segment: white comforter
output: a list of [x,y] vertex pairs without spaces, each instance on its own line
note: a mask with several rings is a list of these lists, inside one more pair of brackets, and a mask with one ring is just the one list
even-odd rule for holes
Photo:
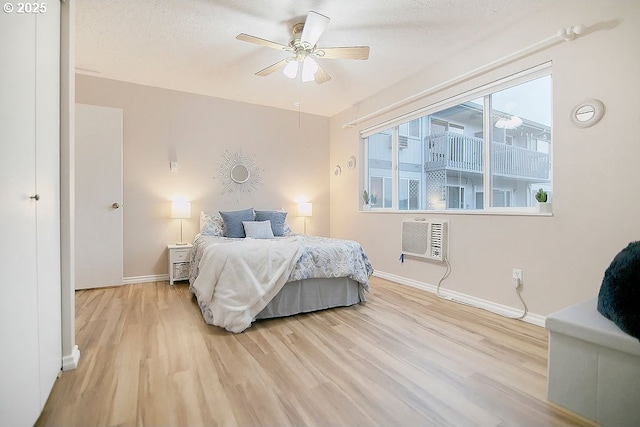
[[[210,317],[207,322],[224,328],[232,332],[240,332],[249,327],[255,317],[283,287],[302,254],[302,237],[294,236],[275,240],[262,240],[246,239],[209,245],[203,252],[199,265],[199,274],[191,286],[201,307],[207,306],[205,317]],[[224,245],[224,250],[218,250],[220,245]]]

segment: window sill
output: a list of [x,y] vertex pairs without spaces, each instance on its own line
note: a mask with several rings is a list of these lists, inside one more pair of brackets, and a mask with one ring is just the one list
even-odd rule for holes
[[540,212],[535,208],[523,208],[519,210],[504,210],[500,209],[486,210],[421,210],[401,211],[389,209],[373,208],[370,210],[359,210],[360,213],[392,214],[411,215],[455,215],[506,216],[525,216],[548,217],[554,216],[552,212]]

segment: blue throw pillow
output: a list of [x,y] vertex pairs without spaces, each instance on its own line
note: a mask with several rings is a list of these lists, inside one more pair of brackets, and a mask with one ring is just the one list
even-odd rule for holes
[[631,243],[619,253],[615,257],[605,272],[598,298],[597,310],[605,317],[611,320],[624,332],[640,340],[640,240]]
[[254,213],[253,208],[248,208],[248,209],[236,211],[219,212],[224,224],[225,236],[231,238],[245,238],[245,232],[243,224],[243,221],[254,221]]
[[255,221],[264,221],[268,220],[271,222],[271,226],[274,236],[280,237],[284,235],[285,223],[287,212],[281,211],[269,211],[255,210]]

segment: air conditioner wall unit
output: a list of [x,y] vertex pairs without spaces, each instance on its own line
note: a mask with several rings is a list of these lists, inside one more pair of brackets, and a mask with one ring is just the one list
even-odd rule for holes
[[449,220],[429,220],[421,218],[417,218],[412,220],[403,220],[401,241],[402,247],[402,254],[442,262],[448,257],[448,234]]

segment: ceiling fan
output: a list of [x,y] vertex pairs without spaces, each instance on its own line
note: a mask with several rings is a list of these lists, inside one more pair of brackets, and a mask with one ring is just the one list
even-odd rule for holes
[[314,11],[310,11],[304,23],[297,23],[292,28],[292,37],[288,45],[285,45],[243,33],[239,34],[236,39],[292,53],[294,55],[275,63],[255,73],[259,76],[266,76],[281,69],[287,77],[294,79],[300,72],[302,82],[307,82],[315,80],[318,85],[324,83],[332,79],[325,69],[314,59],[318,58],[331,59],[350,59],[367,60],[369,55],[369,46],[337,47],[320,48],[316,44],[329,22],[329,18]]

